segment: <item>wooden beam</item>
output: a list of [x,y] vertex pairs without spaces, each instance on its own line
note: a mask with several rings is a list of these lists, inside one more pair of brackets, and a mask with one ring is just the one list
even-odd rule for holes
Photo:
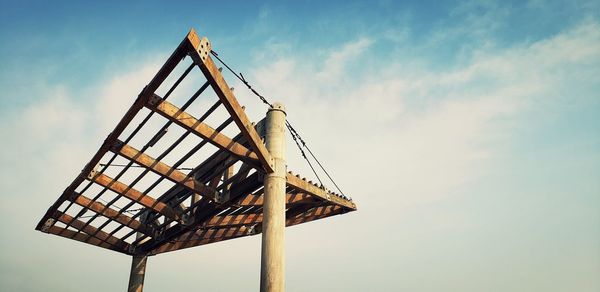
[[190,190],[190,191],[198,193],[203,196],[206,196],[213,199],[217,196],[217,191],[213,188],[209,187],[178,170],[162,162],[157,160],[142,152],[120,141],[117,141],[111,151],[120,155],[142,166],[143,166],[156,173],[167,178],[172,181]]
[[101,173],[92,174],[90,180],[102,186],[106,187],[112,191],[140,204],[145,207],[150,209],[178,222],[183,223],[182,218],[173,209],[162,202],[160,202],[149,196],[142,193],[137,190],[132,188]]
[[253,165],[259,165],[257,154],[223,134],[217,131],[208,125],[197,120],[196,118],[181,110],[172,104],[163,100],[159,96],[155,95],[146,104],[147,107],[191,132],[206,140],[217,147],[226,151]]
[[129,244],[123,241],[122,240],[92,226],[72,217],[70,215],[63,213],[59,211],[56,211],[54,217],[57,220],[63,223],[81,231],[100,240],[104,241],[111,245],[115,246],[120,249],[124,250],[128,250]]
[[152,230],[146,226],[146,225],[135,219],[119,212],[101,203],[92,200],[83,195],[74,192],[74,199],[71,199],[73,202],[85,208],[93,211],[117,222],[141,233],[145,234],[149,236],[153,236]]
[[88,244],[96,246],[105,248],[129,255],[130,254],[127,249],[122,249],[116,246],[112,245],[108,243],[86,234],[73,231],[68,229],[62,228],[55,226],[50,226],[47,231],[50,234],[52,234],[82,242]]
[[188,34],[188,39],[190,47],[190,55],[194,61],[199,67],[211,85],[217,95],[230,114],[234,119],[237,125],[250,144],[252,149],[256,152],[261,163],[267,173],[272,173],[274,170],[274,163],[270,155],[251,122],[238,102],[233,93],[215,64],[210,57],[211,45],[207,38],[200,39],[194,30]]
[[290,173],[287,173],[286,176],[287,181],[287,185],[301,192],[305,192],[320,198],[324,200],[349,209],[353,211],[356,210],[356,206],[353,202],[329,193],[325,190],[318,187],[308,182],[297,177]]

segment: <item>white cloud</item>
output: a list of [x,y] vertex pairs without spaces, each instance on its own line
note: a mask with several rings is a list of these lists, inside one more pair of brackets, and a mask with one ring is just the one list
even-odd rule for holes
[[[554,37],[501,50],[477,50],[465,66],[447,71],[428,71],[424,68],[406,67],[411,61],[390,57],[384,69],[367,68],[349,81],[343,77],[348,66],[367,62],[367,50],[379,40],[361,38],[331,50],[322,64],[298,57],[283,57],[247,76],[266,96],[272,96],[286,104],[289,117],[338,180],[344,190],[354,197],[359,207],[362,224],[367,225],[361,236],[376,238],[384,227],[379,222],[383,216],[398,216],[398,209],[390,210],[391,205],[422,205],[443,200],[486,173],[490,159],[511,143],[512,130],[521,126],[514,117],[540,103],[549,102],[577,80],[598,82],[598,65],[600,57],[600,28],[596,22],[587,22]],[[122,72],[95,91],[86,105],[61,87],[45,91],[38,102],[13,114],[0,128],[3,138],[8,141],[2,153],[2,164],[14,166],[2,170],[2,191],[3,213],[32,224],[15,232],[18,238],[37,239],[39,234],[32,235],[35,221],[91,156],[165,58],[161,56],[128,72]],[[229,263],[216,260],[224,253],[256,262],[241,242],[203,249],[202,258],[213,266],[222,268]],[[380,257],[382,253],[368,241],[344,242],[348,235],[327,237],[331,246],[349,245],[348,249],[359,250],[365,245]],[[30,252],[22,255],[31,261],[52,262],[56,258],[29,245],[22,247]],[[308,175],[310,170],[303,164],[291,143],[288,150],[290,168]],[[19,241],[2,242],[2,259],[9,258],[8,251],[21,247]],[[59,239],[50,243],[60,254],[72,246]],[[323,244],[317,240],[300,239],[294,244],[303,244],[307,247]],[[178,256],[166,257],[160,261],[172,264],[188,253],[183,252]],[[236,92],[246,100],[251,100],[238,83]],[[21,194],[24,184],[31,195],[24,199],[13,194]],[[196,271],[191,268],[177,265],[179,271]],[[396,250],[386,250],[386,257],[394,257]],[[264,112],[263,108],[251,109],[249,104],[248,112]],[[207,275],[218,275],[218,269],[212,269]],[[337,218],[327,222],[337,228]],[[250,243],[256,252],[256,239],[251,239]],[[317,232],[332,231],[321,226]],[[300,227],[294,234],[305,234]],[[31,205],[15,204],[27,200]],[[154,271],[166,271],[157,265]],[[9,209],[9,203],[20,207]],[[29,265],[19,262],[21,269]],[[237,244],[235,251],[227,248]],[[196,265],[188,261],[184,265]],[[90,247],[79,245],[83,250]]]

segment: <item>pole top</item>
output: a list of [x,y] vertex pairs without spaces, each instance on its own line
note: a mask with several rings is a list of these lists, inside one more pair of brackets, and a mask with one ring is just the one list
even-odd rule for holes
[[272,104],[268,111],[280,111],[287,115],[286,112],[285,106],[281,103],[280,102],[276,102]]

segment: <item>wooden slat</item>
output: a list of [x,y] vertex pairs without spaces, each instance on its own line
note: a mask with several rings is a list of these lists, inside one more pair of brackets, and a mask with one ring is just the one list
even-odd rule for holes
[[169,243],[163,245],[150,252],[149,255],[154,255],[158,254],[206,244],[218,242],[236,238],[244,236],[251,235],[249,229],[243,226],[219,229],[211,229],[195,231],[190,232],[183,235]]
[[261,163],[267,173],[271,173],[274,171],[272,158],[254,127],[235,97],[229,86],[224,79],[222,75],[210,57],[210,44],[206,38],[201,40],[193,30],[188,35],[190,47],[190,55],[194,61],[199,67],[211,85],[217,95],[230,114],[234,119],[237,125],[250,144],[252,149],[256,152]]
[[63,223],[81,231],[87,234],[95,237],[100,240],[104,241],[111,245],[115,246],[120,249],[124,250],[128,250],[129,244],[101,230],[99,230],[95,227],[86,224],[80,220],[76,219],[69,215],[56,210],[55,215],[55,219]]
[[214,129],[208,125],[199,121],[194,117],[178,108],[174,105],[161,99],[157,96],[146,104],[147,107],[191,132],[206,140],[210,143],[221,149],[225,150],[245,161],[256,166],[258,163],[258,158],[256,153],[242,145],[234,141],[230,138]]
[[62,228],[56,226],[52,226],[46,231],[50,234],[52,234],[82,242],[88,244],[105,248],[126,254],[130,254],[128,251],[107,243],[89,235]]
[[286,225],[287,227],[303,223],[306,223],[314,220],[321,219],[335,215],[341,214],[348,211],[343,208],[339,206],[335,205],[331,205],[327,206],[315,207],[312,211],[302,213],[294,217],[286,219]]
[[[290,205],[300,203],[313,203],[317,202],[314,197],[308,194],[298,193],[286,193],[286,205]],[[257,195],[253,194],[249,194],[240,200],[240,201],[234,204],[237,206],[263,206],[263,194]]]
[[231,215],[219,216],[215,216],[209,220],[209,221],[202,225],[204,227],[233,226],[245,225],[257,223],[262,223],[262,214],[250,213],[249,214]]
[[[205,227],[229,227],[246,225],[261,224],[263,219],[263,213],[249,213],[247,214],[231,215],[215,216],[206,223],[201,226]],[[290,216],[290,214],[286,214],[286,226],[289,226],[327,217],[335,214],[339,211],[343,210],[340,206],[334,205],[327,206],[323,206],[312,208],[312,210],[305,213],[301,211],[299,215]],[[306,209],[311,209],[310,207]]]
[[98,173],[93,176],[91,180],[102,186],[106,187],[112,191],[138,203],[147,208],[149,208],[175,221],[182,222],[180,217],[173,209],[162,202],[160,202],[149,196],[142,193],[135,189],[131,188],[123,183],[115,180],[101,173]]
[[354,203],[350,201],[334,195],[329,194],[324,190],[309,183],[289,173],[286,174],[287,185],[301,192],[305,192],[318,197],[322,199],[344,207],[348,208],[352,210],[356,210],[356,207]]
[[120,141],[117,141],[111,151],[112,151],[134,162],[149,169],[158,174],[167,178],[172,181],[181,185],[192,191],[208,197],[214,199],[216,195],[216,190],[199,182],[192,177],[190,177],[182,172],[162,162],[157,160],[142,152]]
[[101,203],[92,200],[83,195],[75,193],[74,196],[75,198],[71,200],[77,204],[113,220],[132,229],[147,235],[153,236],[152,230],[146,226],[146,225],[135,219],[119,212]]

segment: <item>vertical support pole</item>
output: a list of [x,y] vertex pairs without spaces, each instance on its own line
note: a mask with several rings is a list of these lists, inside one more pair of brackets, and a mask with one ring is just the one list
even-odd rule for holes
[[261,253],[261,271],[260,292],[283,292],[285,289],[285,280],[284,282],[285,270],[284,266],[285,260],[284,236],[285,226],[285,198],[286,180],[285,176],[286,172],[285,150],[285,127],[286,115],[284,106],[279,103],[274,103],[267,113],[266,122],[266,134],[265,139],[266,147],[274,160],[274,172],[266,174],[264,181],[264,194]]
[[[133,255],[132,258],[132,262],[129,281],[128,288],[128,292],[142,292],[143,288],[147,259],[147,255]],[[145,222],[147,215],[143,214],[140,218],[142,222]],[[136,234],[136,239],[142,236],[141,232]]]
[[132,263],[129,281],[128,292],[142,292],[143,290],[144,279],[147,260],[147,256],[143,255],[134,255],[132,258]]

